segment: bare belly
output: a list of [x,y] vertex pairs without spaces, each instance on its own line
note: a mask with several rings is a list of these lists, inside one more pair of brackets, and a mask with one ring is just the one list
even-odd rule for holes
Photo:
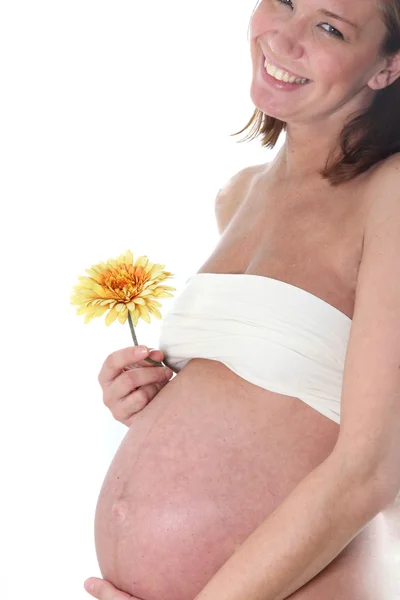
[[[192,600],[246,538],[333,449],[339,432],[339,426],[298,399],[270,392],[247,382],[218,362],[195,358],[137,415],[113,459],[100,492],[95,517],[95,538],[98,561],[102,576],[120,589],[144,600]],[[394,552],[399,552],[399,508],[387,517],[381,512],[323,572],[290,597],[297,600],[392,600],[400,596],[399,563]]]

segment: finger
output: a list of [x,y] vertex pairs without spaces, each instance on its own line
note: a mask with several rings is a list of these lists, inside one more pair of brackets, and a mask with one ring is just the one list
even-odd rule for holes
[[134,364],[150,355],[148,349],[143,353],[143,346],[131,346],[120,350],[118,350],[110,354],[104,362],[98,376],[98,381],[102,387],[110,384],[122,371],[123,367],[131,363]]
[[166,383],[168,379],[167,380],[165,369],[164,367],[153,367],[152,369],[138,368],[132,369],[121,373],[117,378],[104,388],[103,395],[103,402],[108,407],[112,407],[119,401],[123,399],[136,390],[153,383],[162,382]]
[[123,398],[136,389],[146,386],[153,383],[165,382],[169,380],[172,375],[172,371],[166,367],[159,367],[153,366],[151,369],[147,368],[137,368],[123,372],[119,378],[115,382],[115,389],[118,390],[118,397]]
[[[118,589],[109,581],[97,578],[90,578],[84,582],[84,587],[91,595],[99,600],[141,600],[141,599],[130,595]],[[93,589],[88,588],[92,583]]]
[[166,384],[166,383],[156,383],[141,387],[141,388],[135,391],[119,402],[117,404],[113,410],[113,415],[115,419],[130,427],[137,413],[147,406]]
[[[133,368],[140,367],[145,367],[154,366],[146,360],[142,359],[134,363],[129,364],[124,367],[123,370],[129,370]],[[164,360],[164,356],[163,352],[157,349],[153,349],[155,350],[150,350],[148,357],[152,359],[157,362],[161,362]]]

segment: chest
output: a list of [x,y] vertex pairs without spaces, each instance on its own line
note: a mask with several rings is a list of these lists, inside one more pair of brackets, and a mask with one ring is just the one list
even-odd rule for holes
[[198,272],[249,273],[271,277],[298,286],[328,302],[352,318],[359,265],[361,261],[365,221],[369,206],[364,181],[341,186],[333,190],[326,185],[290,186],[278,185],[261,176],[254,178],[243,192],[243,197],[213,252]]

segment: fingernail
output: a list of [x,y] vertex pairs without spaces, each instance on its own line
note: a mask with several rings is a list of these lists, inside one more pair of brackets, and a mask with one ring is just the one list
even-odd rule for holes
[[173,372],[170,368],[166,368],[165,371],[165,375],[168,380],[173,374]]
[[141,355],[147,354],[148,352],[148,348],[145,346],[139,346],[138,349],[138,353]]

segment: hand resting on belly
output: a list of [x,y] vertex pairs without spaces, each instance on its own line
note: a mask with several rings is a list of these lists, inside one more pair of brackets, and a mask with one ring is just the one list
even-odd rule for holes
[[110,466],[101,490],[96,511],[95,526],[96,550],[102,575],[119,589],[145,600],[188,600],[196,596],[216,572],[241,544],[307,474],[331,452],[337,438],[338,426],[297,399],[269,392],[244,380],[217,361],[194,359],[135,417]]

